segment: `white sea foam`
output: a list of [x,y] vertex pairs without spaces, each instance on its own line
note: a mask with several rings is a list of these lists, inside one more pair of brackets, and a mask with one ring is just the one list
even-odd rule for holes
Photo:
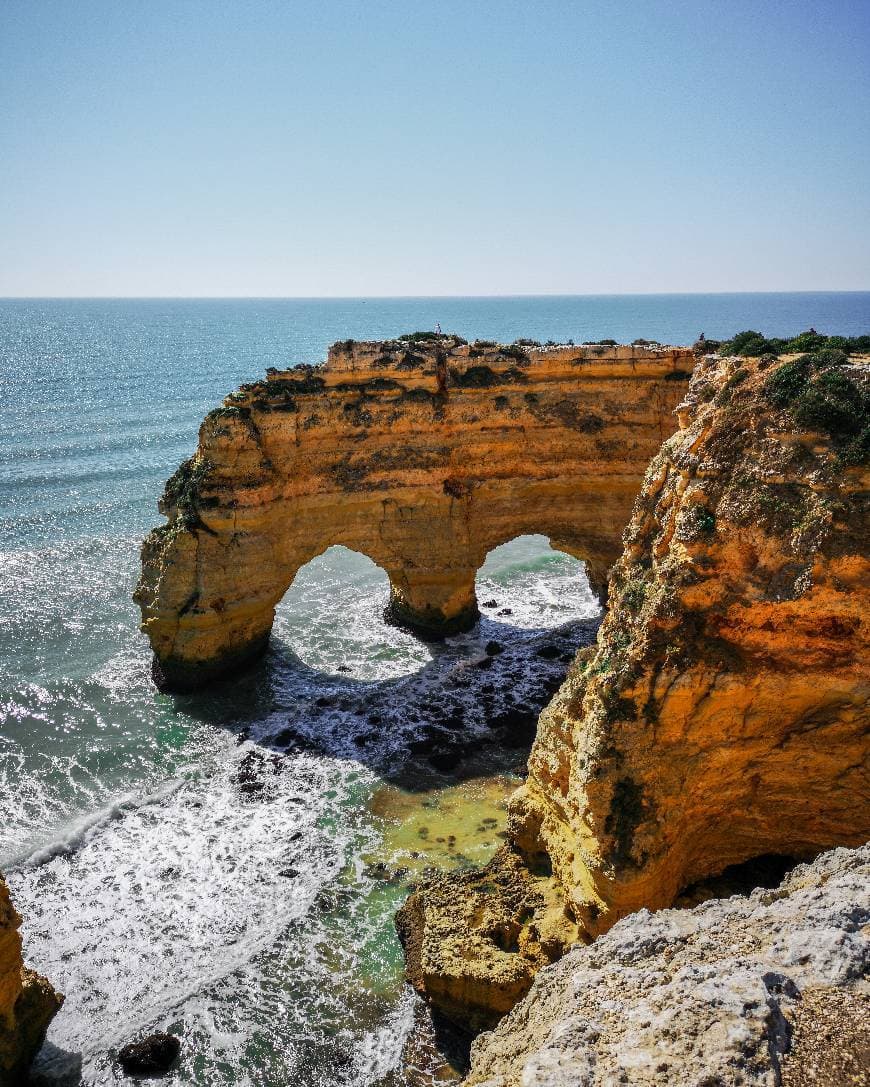
[[[499,712],[505,700],[535,702],[543,678],[527,665],[551,627],[592,616],[599,610],[577,563],[534,544],[499,552],[479,575],[480,601],[496,600],[474,631],[432,648],[381,622],[387,579],[369,561],[334,548],[300,575],[279,612],[274,650],[260,671],[205,699],[174,701],[153,696],[142,639],[127,630],[115,652],[83,682],[39,682],[15,691],[4,712],[18,730],[0,751],[0,792],[13,814],[2,849],[13,894],[25,918],[26,957],[68,995],[38,1062],[45,1080],[59,1084],[81,1056],[83,1084],[118,1082],[112,1051],[144,1030],[173,1029],[185,1038],[177,1082],[188,1084],[292,1084],[296,1087],[372,1087],[404,1083],[400,1056],[415,1028],[415,996],[400,986],[400,960],[392,925],[397,893],[373,882],[360,858],[378,845],[365,802],[382,774],[402,765],[410,748],[444,707],[460,707],[463,736],[492,740],[486,715]],[[435,1052],[417,1047],[416,1087],[435,1081],[423,1065]],[[24,755],[22,745],[38,720],[45,745]],[[289,733],[291,753],[273,763],[275,738]],[[491,673],[486,646],[495,638],[504,649]],[[540,664],[558,676],[559,663]]]

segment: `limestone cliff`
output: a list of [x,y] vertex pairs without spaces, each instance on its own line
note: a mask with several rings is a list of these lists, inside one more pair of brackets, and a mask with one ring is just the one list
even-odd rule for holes
[[523,533],[546,533],[554,546],[586,561],[592,583],[602,591],[647,464],[674,426],[673,409],[684,393],[693,362],[690,349],[592,346],[527,347],[465,342],[447,335],[382,342],[335,344],[325,365],[270,373],[267,380],[243,387],[203,421],[197,453],[168,481],[160,508],[169,522],[151,533],[143,547],[141,580],[136,595],[155,655],[157,681],[174,690],[194,687],[252,658],[267,642],[276,606],[302,565],[335,543],[365,553],[388,573],[391,585],[390,617],[429,637],[467,629],[477,618],[474,577],[490,549]]
[[[839,849],[793,871],[777,890],[758,889],[748,897],[711,900],[691,910],[642,911],[624,919],[591,946],[578,948],[539,973],[529,994],[495,1029],[474,1041],[468,1087],[604,1087],[611,1084],[692,1086],[725,1085],[802,1087],[807,1083],[865,1084],[870,1056],[870,892],[870,847],[855,851]],[[823,1053],[812,1042],[820,1024],[831,1032]]]
[[[437,879],[413,896],[400,918],[413,982],[449,1014],[485,1026],[529,986],[544,957],[554,958],[576,937],[587,941],[639,907],[667,907],[686,886],[764,852],[805,858],[835,844],[859,844],[870,837],[870,734],[868,650],[870,571],[868,556],[868,368],[831,352],[772,365],[769,360],[703,359],[679,410],[680,429],[652,460],[625,536],[624,551],[610,578],[610,606],[595,649],[582,652],[561,690],[541,716],[526,783],[511,802],[510,845],[470,887]],[[564,914],[553,922],[553,887],[560,888]],[[494,898],[487,888],[499,883],[511,889]]]
[[18,1087],[26,1081],[28,1065],[42,1043],[47,1027],[63,1000],[46,979],[23,965],[19,929],[21,919],[12,904],[4,881],[0,877],[0,1087]]

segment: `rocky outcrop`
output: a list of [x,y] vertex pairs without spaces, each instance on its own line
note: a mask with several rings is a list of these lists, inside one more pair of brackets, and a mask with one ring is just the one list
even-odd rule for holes
[[[454,999],[442,1000],[441,965],[449,953],[450,993],[471,993],[470,1010],[480,1025],[501,1015],[500,977],[522,978],[527,988],[540,962],[537,934],[574,930],[588,941],[640,907],[668,907],[685,887],[767,852],[804,859],[836,844],[857,845],[870,837],[870,730],[868,505],[868,369],[834,352],[770,365],[770,360],[703,359],[679,410],[680,429],[651,461],[610,582],[610,606],[594,649],[581,651],[562,688],[541,716],[526,783],[511,801],[510,845],[502,857],[454,896],[441,880],[420,888],[405,909],[405,939],[417,950],[412,979],[448,1015],[460,1015]],[[487,911],[488,875],[502,878],[515,871],[509,901],[514,935],[509,948],[491,936]],[[552,878],[560,889],[564,915],[554,927],[552,900],[543,906],[534,892]]]
[[333,345],[326,365],[270,373],[267,380],[243,387],[203,421],[197,453],[168,481],[160,507],[169,522],[150,534],[143,547],[141,580],[136,595],[155,656],[155,676],[165,688],[187,689],[224,674],[261,652],[268,639],[275,608],[301,566],[335,543],[365,553],[388,573],[391,586],[390,617],[431,638],[466,629],[478,618],[474,577],[490,549],[523,533],[546,533],[554,546],[584,560],[594,586],[603,591],[608,570],[620,553],[620,537],[649,460],[674,427],[673,407],[683,397],[693,362],[691,350],[609,346],[507,347],[435,337]]
[[[839,848],[792,872],[777,890],[757,890],[748,897],[712,900],[690,910],[641,911],[621,921],[589,947],[575,948],[556,964],[540,971],[528,996],[495,1029],[474,1041],[468,1087],[595,1087],[621,1083],[635,1085],[745,1085],[866,1083],[870,1017],[870,891],[870,847],[854,852]],[[841,1029],[830,1035],[824,1054],[805,1044],[804,1036],[833,1012]],[[824,1076],[837,1068],[843,1078]],[[815,1079],[814,1062],[823,1074]]]
[[42,1043],[47,1027],[62,1003],[63,997],[55,991],[47,980],[23,965],[19,929],[21,919],[11,902],[5,882],[0,877],[0,1087],[18,1087],[26,1081],[29,1064]]

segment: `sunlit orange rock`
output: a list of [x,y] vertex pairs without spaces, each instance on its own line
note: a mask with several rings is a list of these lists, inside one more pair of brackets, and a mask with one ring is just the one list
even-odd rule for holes
[[[563,946],[547,950],[555,958],[574,940],[588,941],[634,910],[669,906],[685,888],[763,853],[806,859],[833,845],[862,845],[870,836],[870,563],[868,559],[870,474],[862,463],[860,430],[870,396],[867,365],[859,362],[827,370],[831,389],[849,381],[857,418],[843,408],[848,445],[823,428],[808,431],[771,397],[771,368],[766,361],[703,359],[679,410],[680,430],[666,441],[648,468],[610,583],[609,608],[594,648],[581,651],[565,683],[540,718],[526,784],[512,797],[508,848],[473,878],[442,877],[420,887],[403,910],[399,929],[411,950],[410,975],[417,987],[453,1018],[491,1026],[517,990],[525,992],[541,962],[540,935],[563,932]],[[551,880],[560,888],[564,915],[553,925]],[[493,925],[493,886],[503,916]],[[506,1002],[500,983],[505,977],[514,985]],[[511,930],[510,947],[498,934]]]
[[197,453],[169,480],[160,506],[168,521],[143,544],[142,576],[136,595],[155,656],[155,677],[165,688],[188,689],[225,674],[260,653],[268,639],[276,607],[301,566],[336,543],[366,554],[389,574],[391,589],[389,617],[431,638],[466,629],[478,619],[474,577],[490,549],[523,533],[544,533],[555,547],[584,560],[593,585],[602,591],[647,464],[674,426],[673,407],[684,394],[693,359],[690,349],[589,346],[530,347],[466,344],[451,336],[433,340],[335,344],[325,365],[270,373],[267,380],[243,387],[203,421]]
[[5,882],[0,877],[0,1087],[17,1087],[27,1081],[27,1070],[33,1057],[42,1043],[47,1027],[61,1005],[63,997],[55,991],[47,980],[23,965],[19,929],[21,919],[11,902]]

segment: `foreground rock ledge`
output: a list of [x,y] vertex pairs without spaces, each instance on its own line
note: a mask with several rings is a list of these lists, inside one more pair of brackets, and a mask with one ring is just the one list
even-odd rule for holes
[[197,453],[168,482],[160,505],[168,523],[149,534],[142,551],[142,574],[136,597],[155,656],[155,677],[165,689],[188,690],[241,667],[265,649],[277,605],[301,566],[332,545],[341,544],[368,556],[388,573],[392,591],[387,617],[430,639],[468,629],[478,618],[474,576],[491,548],[525,533],[545,533],[555,547],[584,560],[593,586],[602,593],[647,464],[674,426],[673,408],[683,396],[693,364],[691,350],[596,346],[543,348],[472,344],[444,335],[427,341],[347,342],[332,346],[326,365],[270,373],[267,380],[244,386],[203,421]]
[[870,838],[870,560],[870,476],[866,464],[870,395],[867,365],[829,355],[806,363],[708,358],[700,363],[679,413],[680,431],[665,442],[646,474],[610,583],[610,605],[594,649],[581,651],[564,684],[540,718],[526,783],[511,800],[508,847],[475,876],[442,877],[419,887],[400,916],[412,982],[449,1017],[481,1027],[496,1022],[515,993],[529,987],[546,956],[554,958],[575,939],[590,940],[639,908],[669,907],[684,888],[765,853],[805,859],[835,845],[858,845]]
[[0,876],[0,1087],[19,1087],[26,1082],[28,1069],[33,1058],[43,1041],[49,1023],[62,1004],[63,997],[55,991],[47,980],[24,966],[21,953],[21,939],[18,931],[21,919],[11,902],[5,882]]
[[[854,851],[838,849],[792,871],[777,890],[757,890],[749,896],[709,901],[691,910],[642,911],[624,919],[589,947],[579,947],[537,974],[529,995],[493,1030],[474,1041],[468,1087],[603,1087],[610,1084],[653,1085],[747,1085],[796,1087],[811,1082],[842,1085],[865,1083],[870,1053],[870,939],[870,847]],[[839,1029],[828,1052],[815,1057],[801,1036],[833,1009]],[[806,1075],[814,1062],[835,1075],[817,1080]]]

